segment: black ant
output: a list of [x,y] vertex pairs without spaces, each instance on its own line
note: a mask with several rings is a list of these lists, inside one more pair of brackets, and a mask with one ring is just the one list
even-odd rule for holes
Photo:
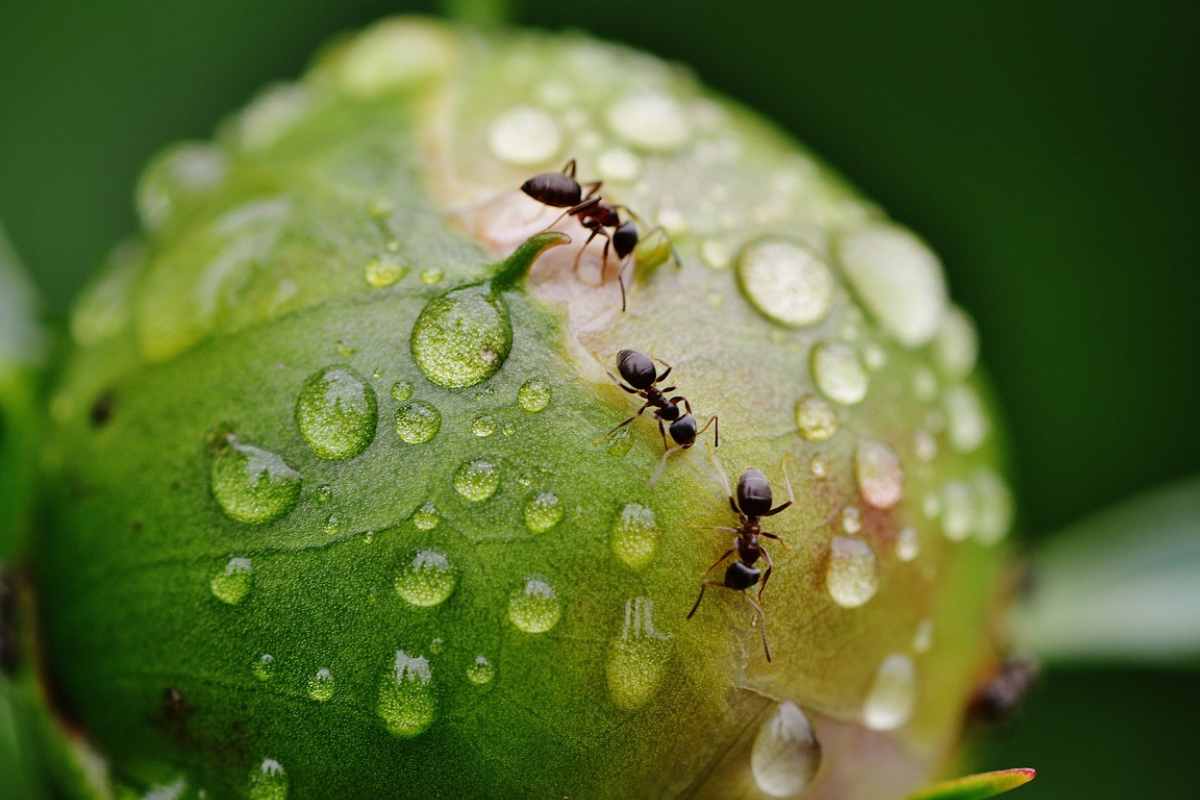
[[[765,613],[762,604],[763,595],[774,566],[770,555],[759,541],[760,537],[776,540],[786,547],[786,543],[778,535],[761,529],[761,518],[776,515],[796,502],[785,462],[783,469],[789,500],[773,508],[772,490],[766,476],[756,468],[747,468],[738,479],[736,496],[729,491],[728,481],[723,470],[719,471],[733,512],[739,516],[738,527],[719,526],[716,530],[734,534],[733,545],[704,572],[705,576],[736,552],[737,558],[727,568],[722,581],[702,581],[699,596],[686,618],[691,619],[698,609],[708,586],[743,592],[759,584],[757,603],[748,593],[743,595],[755,611],[755,623],[762,622],[760,631],[767,662],[773,660],[767,638]],[[767,562],[765,571],[755,565],[761,556]]]
[[[577,252],[573,264],[573,270],[578,271],[581,256],[592,240],[598,236],[605,238],[601,264],[602,271],[607,264],[610,246],[617,256],[619,264],[617,276],[622,298],[622,312],[627,309],[626,289],[623,277],[626,259],[635,251],[641,237],[636,223],[637,215],[625,206],[610,204],[598,195],[603,181],[580,183],[576,178],[576,160],[572,157],[560,171],[543,173],[531,177],[522,184],[521,191],[538,202],[551,207],[566,209],[547,228],[552,228],[567,216],[575,217],[581,225],[592,232]],[[619,212],[624,212],[634,219],[622,220]],[[670,255],[678,263],[673,247]],[[661,230],[659,226],[652,229],[649,234]],[[611,236],[607,229],[613,229]]]
[[[676,449],[687,449],[693,446],[698,436],[714,425],[714,446],[719,446],[719,418],[714,414],[701,429],[694,416],[689,402],[686,397],[679,395],[668,398],[667,393],[675,390],[676,386],[658,387],[671,373],[672,367],[661,359],[657,359],[665,368],[664,372],[658,373],[651,358],[637,351],[625,349],[617,353],[617,365],[621,380],[609,373],[610,377],[625,391],[646,400],[638,411],[608,432],[607,437],[633,422],[649,408],[653,407],[664,448],[664,458]],[[672,449],[667,441],[667,433],[678,447]],[[664,421],[669,425],[664,428]]]

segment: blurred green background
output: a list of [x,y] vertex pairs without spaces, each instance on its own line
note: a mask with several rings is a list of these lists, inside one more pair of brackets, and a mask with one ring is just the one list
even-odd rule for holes
[[[708,84],[746,102],[792,131],[897,217],[926,237],[944,257],[955,297],[978,319],[984,354],[1011,425],[1025,534],[1032,540],[1144,488],[1200,471],[1198,335],[1200,132],[1195,83],[1200,74],[1200,5],[1191,3],[1108,4],[1103,2],[870,4],[739,1],[569,3],[528,0],[514,4],[515,22],[554,29],[577,27],[689,64]],[[0,9],[0,215],[58,315],[111,244],[134,227],[131,197],[137,170],[162,144],[202,136],[264,83],[298,75],[315,48],[335,33],[397,10],[429,10],[434,4],[305,0],[16,3],[9,0]],[[1200,701],[1194,672],[1082,668],[1050,672],[1017,722],[987,736],[982,753],[986,767],[1036,765],[1042,774],[1024,798],[1195,797],[1189,752]]]

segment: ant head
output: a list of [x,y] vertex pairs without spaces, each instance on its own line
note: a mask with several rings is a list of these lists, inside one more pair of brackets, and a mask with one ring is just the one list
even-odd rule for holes
[[616,230],[612,236],[613,247],[619,258],[623,259],[633,252],[639,241],[639,234],[637,226],[632,220],[625,220]]
[[[695,441],[698,427],[695,418],[689,414],[684,414],[669,425],[669,432],[673,440],[679,445],[683,447],[690,447]],[[678,407],[673,405],[675,411],[678,415]]]
[[521,191],[535,200],[549,206],[563,208],[574,206],[580,202],[582,194],[581,186],[574,178],[559,172],[541,173],[530,178],[521,185]]
[[748,468],[743,472],[738,481],[736,492],[736,498],[739,509],[748,516],[761,516],[771,509],[772,501],[772,491],[768,480],[762,472],[754,468]]
[[644,354],[633,350],[621,350],[617,356],[617,365],[620,375],[628,384],[636,389],[645,390],[654,384],[657,378],[657,372],[651,359]]

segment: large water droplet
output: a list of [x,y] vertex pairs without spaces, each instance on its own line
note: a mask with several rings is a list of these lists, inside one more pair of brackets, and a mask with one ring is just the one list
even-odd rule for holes
[[534,378],[524,382],[518,391],[517,400],[521,409],[530,413],[536,413],[546,409],[551,399],[551,389],[549,384],[543,380]]
[[301,433],[316,455],[326,460],[344,460],[359,455],[374,439],[377,421],[377,401],[374,391],[365,380],[347,366],[332,366],[319,371],[307,379],[297,399],[295,410],[296,423]]
[[139,179],[136,192],[136,205],[143,225],[147,230],[154,231],[169,222],[179,209],[214,189],[223,181],[228,169],[228,158],[219,148],[208,144],[185,143],[174,146],[155,158]]
[[353,95],[369,97],[390,91],[407,88],[428,80],[447,70],[453,61],[455,46],[454,42],[442,27],[430,21],[411,19],[394,19],[378,23],[356,37],[338,53],[334,71],[342,87]]
[[275,673],[275,659],[271,654],[263,653],[254,659],[251,665],[251,670],[254,677],[261,682],[266,682],[271,680]]
[[784,798],[796,797],[808,787],[820,767],[822,751],[811,724],[801,709],[789,700],[779,704],[773,713],[760,725],[751,752],[751,770],[758,789],[771,797]]
[[944,486],[941,494],[942,506],[942,527],[946,537],[954,541],[962,541],[969,535],[975,522],[975,511],[971,488],[963,481],[949,481]]
[[529,499],[525,505],[524,516],[526,525],[531,532],[540,533],[550,530],[561,521],[564,515],[564,510],[560,499],[551,492],[540,492]]
[[967,385],[958,385],[946,391],[944,400],[948,421],[948,429],[951,446],[959,452],[971,452],[980,446],[989,432],[988,418],[978,395],[973,388]]
[[962,378],[967,376],[974,368],[978,355],[978,337],[973,321],[965,312],[956,307],[951,307],[945,315],[934,342],[934,354],[941,369],[952,378]]
[[864,605],[874,596],[878,588],[877,560],[873,550],[864,540],[836,536],[831,540],[829,561],[826,577],[826,584],[832,598],[838,605],[847,608],[854,608]]
[[657,91],[643,91],[627,95],[610,107],[607,114],[608,125],[616,134],[635,146],[648,150],[659,151],[672,151],[688,141],[690,133],[686,115],[674,98]]
[[493,154],[502,161],[521,166],[531,166],[543,163],[554,157],[560,149],[562,137],[557,123],[547,112],[528,106],[519,106],[509,110],[496,119],[490,127],[488,141]]
[[453,593],[457,580],[457,573],[444,553],[434,550],[421,550],[416,552],[410,562],[406,564],[397,576],[394,583],[397,593],[411,605],[421,607],[433,607],[443,602]]
[[893,654],[886,657],[881,664],[865,701],[863,711],[863,720],[867,727],[877,730],[892,730],[906,724],[910,718],[915,704],[916,684],[915,668],[911,659],[905,654]]
[[462,464],[454,475],[453,482],[454,488],[462,497],[470,502],[481,502],[490,498],[495,492],[499,485],[500,475],[499,468],[494,464],[483,459],[476,459]]
[[331,671],[325,667],[321,667],[309,679],[307,685],[307,693],[310,699],[319,702],[326,702],[332,698],[335,690],[335,681]]
[[418,529],[424,531],[432,530],[437,527],[440,522],[440,516],[435,505],[431,502],[426,502],[418,509],[414,513],[412,518],[414,526]]
[[241,603],[249,593],[253,584],[253,569],[250,559],[241,557],[230,558],[223,570],[214,575],[210,582],[210,588],[213,596],[222,602],[231,605],[236,605]]
[[535,577],[528,577],[520,588],[514,591],[510,597],[508,609],[508,616],[513,625],[524,632],[534,634],[544,633],[555,627],[561,617],[561,610],[557,594],[551,585],[543,579]]
[[853,348],[845,344],[836,342],[826,342],[814,346],[811,357],[811,369],[814,381],[822,393],[831,400],[844,405],[853,405],[859,403],[866,397],[869,384],[869,376]]
[[493,417],[487,414],[476,417],[472,422],[471,430],[474,435],[481,438],[485,438],[494,434],[496,430],[496,423]]
[[1011,526],[1013,514],[1013,501],[1011,493],[1002,479],[990,470],[985,469],[976,473],[971,480],[977,502],[976,533],[978,540],[985,544],[993,544],[1005,537]]
[[814,324],[825,317],[831,306],[835,285],[832,273],[826,264],[812,251],[796,242],[778,239],[769,239],[753,243],[746,247],[738,259],[738,274],[741,287],[752,304],[770,319],[788,326],[799,327]]
[[801,436],[810,441],[823,441],[829,439],[837,432],[838,424],[836,411],[827,401],[815,395],[807,395],[796,401],[795,412],[796,423]]
[[411,340],[411,350],[417,365],[431,382],[445,388],[463,388],[475,385],[492,376],[504,362],[511,350],[512,334],[508,311],[504,301],[478,285],[454,290],[429,300],[414,325]]
[[863,439],[858,443],[855,459],[857,480],[862,497],[869,505],[883,509],[890,508],[898,503],[902,497],[903,475],[898,457],[893,449],[885,443],[869,439]]
[[653,510],[637,503],[630,503],[625,505],[614,523],[611,536],[611,547],[615,555],[630,568],[637,570],[641,569],[650,563],[656,551],[659,535]]
[[432,673],[428,660],[421,656],[411,656],[403,650],[396,650],[393,667],[386,672],[380,686],[377,711],[391,735],[403,738],[413,738],[424,732],[434,720],[436,713],[436,699],[433,692]]
[[426,443],[434,438],[440,430],[442,418],[438,409],[431,404],[423,401],[413,401],[397,407],[394,417],[396,434],[403,442],[414,445]]
[[467,668],[466,673],[468,681],[477,686],[483,686],[489,684],[494,680],[496,671],[495,667],[487,657],[482,655],[478,655]]
[[610,643],[606,668],[609,695],[614,705],[625,710],[637,709],[646,704],[658,690],[665,675],[671,651],[670,637],[655,628],[653,620],[653,601],[646,597],[638,597],[625,601],[625,617],[621,634]]
[[260,765],[252,770],[249,779],[247,791],[247,800],[286,800],[289,789],[289,780],[283,767],[278,761],[268,758],[264,758]]
[[218,443],[212,459],[211,472],[211,486],[214,497],[228,517],[237,521],[249,524],[264,524],[279,518],[291,510],[297,503],[301,488],[301,476],[277,455],[266,450],[241,442],[232,434],[226,434]]

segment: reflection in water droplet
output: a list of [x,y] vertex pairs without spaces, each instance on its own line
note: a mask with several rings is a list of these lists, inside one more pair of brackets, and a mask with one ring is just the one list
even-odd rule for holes
[[333,366],[319,371],[307,379],[296,401],[295,418],[299,431],[317,456],[329,460],[344,460],[359,455],[374,439],[377,421],[377,403],[374,391],[357,373],[347,367]]
[[419,607],[431,607],[441,604],[453,593],[457,580],[457,573],[444,553],[434,550],[419,550],[398,574],[394,582],[395,590],[409,604]]
[[907,562],[913,561],[919,554],[919,538],[917,530],[913,527],[909,526],[900,530],[897,536],[896,545],[896,549],[897,557],[901,560]]
[[436,715],[436,699],[433,692],[432,673],[428,660],[421,656],[411,656],[403,650],[396,650],[393,666],[385,673],[380,686],[377,711],[390,734],[403,738],[413,738],[424,732],[432,723]]
[[328,668],[322,667],[316,671],[314,675],[309,678],[307,686],[307,693],[310,699],[319,702],[325,702],[331,699],[334,693],[335,687],[334,677]]
[[858,442],[855,458],[857,480],[862,497],[871,506],[884,509],[890,508],[898,503],[902,497],[903,475],[899,459],[894,450],[885,443],[870,439],[863,439]]
[[933,623],[931,619],[925,618],[919,622],[914,633],[912,644],[912,648],[916,653],[921,654],[928,652],[932,646],[933,640]]
[[374,288],[385,288],[394,284],[404,277],[408,273],[408,268],[390,259],[376,259],[369,260],[364,269],[364,276],[367,283]]
[[559,523],[564,515],[564,510],[560,500],[556,495],[550,492],[540,492],[527,501],[524,511],[525,522],[530,532],[541,533],[549,530]]
[[285,800],[289,790],[289,780],[283,767],[278,761],[266,757],[260,765],[252,770],[249,779],[247,791],[247,800]]
[[621,635],[610,642],[606,667],[609,695],[614,705],[625,710],[637,709],[646,704],[658,690],[665,675],[671,652],[670,637],[656,630],[653,620],[653,601],[646,597],[637,597],[625,602],[625,617]]
[[869,384],[869,378],[854,349],[847,345],[836,342],[826,342],[814,346],[811,357],[811,373],[818,388],[827,398],[844,405],[853,405],[859,403],[866,397]]
[[852,535],[860,532],[862,525],[862,518],[860,508],[853,506],[847,506],[842,510],[841,518],[842,528],[844,532]]
[[942,523],[943,531],[947,537],[953,541],[962,541],[970,534],[974,521],[974,515],[973,500],[970,487],[966,483],[959,481],[948,481],[942,489],[942,504],[943,508]]
[[751,770],[758,789],[771,797],[784,798],[796,797],[808,787],[820,767],[822,750],[808,719],[801,709],[789,700],[779,704],[773,713],[760,725],[751,752]]
[[978,540],[985,544],[993,544],[1005,537],[1011,527],[1013,512],[1013,498],[1007,486],[992,470],[982,469],[971,478],[977,504],[976,533]]
[[544,578],[528,577],[520,588],[514,591],[510,597],[508,609],[508,616],[513,625],[524,632],[534,634],[544,633],[555,627],[561,617],[561,609],[555,590]]
[[829,561],[826,577],[826,586],[833,600],[839,605],[846,608],[854,608],[864,605],[874,596],[878,588],[877,562],[874,552],[864,540],[836,536],[831,540]]
[[816,253],[799,243],[780,239],[767,239],[750,244],[740,255],[737,266],[740,286],[750,302],[767,317],[784,325],[799,327],[813,324],[824,318],[831,307],[835,285],[832,272]]
[[493,155],[505,162],[521,166],[538,165],[554,157],[561,147],[562,135],[557,123],[548,113],[530,106],[519,106],[509,110],[495,120],[489,128],[488,140]]
[[915,670],[912,660],[904,654],[893,654],[886,657],[881,664],[865,701],[863,711],[863,723],[875,730],[892,730],[906,724],[910,718],[915,704],[916,680]]
[[396,433],[403,442],[414,445],[426,443],[433,439],[440,430],[442,419],[440,411],[432,404],[422,401],[411,401],[397,408],[394,416]]
[[477,686],[482,686],[491,683],[495,676],[496,671],[494,665],[484,655],[478,655],[467,668],[466,673],[467,679],[473,684]]
[[797,426],[801,435],[809,441],[823,441],[829,439],[837,432],[838,424],[836,411],[830,404],[823,399],[815,395],[806,395],[797,401],[795,408],[795,417]]
[[440,516],[436,508],[432,502],[426,502],[418,509],[414,513],[412,518],[414,526],[418,529],[424,531],[432,530],[437,527],[440,522]]
[[223,571],[217,573],[210,581],[211,592],[215,598],[229,605],[236,605],[242,602],[251,590],[253,583],[253,568],[249,558],[235,557],[229,559]]
[[226,434],[219,443],[213,456],[211,468],[211,486],[214,497],[228,517],[237,521],[249,524],[265,524],[281,517],[294,507],[299,497],[301,486],[300,474],[285,463],[280,456],[257,447],[241,443],[233,434]]
[[647,566],[653,558],[657,547],[658,531],[653,510],[640,504],[630,503],[625,505],[613,525],[611,537],[611,547],[615,555],[630,568],[637,570]]
[[414,325],[411,340],[411,350],[417,365],[432,383],[445,388],[464,388],[475,385],[491,377],[501,366],[511,350],[512,333],[508,310],[503,300],[478,285],[450,291],[429,301],[423,309]]
[[688,121],[683,110],[674,98],[657,91],[640,91],[623,97],[610,107],[606,117],[609,126],[619,137],[636,146],[651,151],[671,151],[683,145],[690,136]]
[[944,317],[940,328],[934,341],[934,354],[941,369],[952,378],[962,378],[967,376],[974,368],[978,355],[978,337],[973,321],[965,312],[953,306]]
[[391,389],[391,395],[393,399],[399,402],[404,402],[411,399],[414,392],[414,388],[411,382],[407,381],[399,381],[394,383]]
[[485,438],[494,434],[496,430],[496,423],[493,417],[486,415],[482,415],[475,418],[472,423],[472,431],[474,435],[481,438]]
[[492,463],[483,459],[476,459],[462,464],[454,475],[453,482],[454,487],[458,494],[470,502],[482,502],[492,497],[499,485],[500,475],[498,467]]
[[517,397],[518,403],[522,410],[531,413],[536,413],[545,409],[549,404],[551,397],[551,390],[548,383],[540,379],[533,378],[525,381],[519,389]]

